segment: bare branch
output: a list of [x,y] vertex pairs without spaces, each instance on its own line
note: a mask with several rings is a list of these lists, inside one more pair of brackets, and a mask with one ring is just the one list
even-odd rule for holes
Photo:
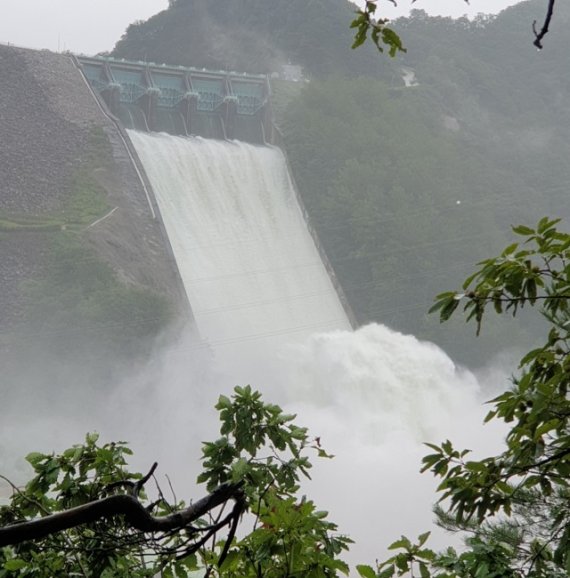
[[549,30],[549,26],[553,15],[555,0],[548,0],[547,13],[541,29],[540,31],[537,31],[536,26],[537,23],[535,19],[532,26],[535,39],[533,43],[539,50],[543,49],[542,40]]
[[159,463],[154,462],[149,471],[146,475],[135,483],[133,491],[133,495],[138,498],[140,492],[146,483],[153,475]]
[[236,532],[240,517],[243,512],[245,508],[245,503],[243,499],[237,499],[234,505],[230,518],[233,518],[231,527],[222,552],[219,558],[218,562],[218,566],[221,566],[226,558],[234,538]]
[[93,522],[101,518],[107,518],[119,515],[123,515],[127,524],[133,528],[142,532],[150,532],[165,531],[183,528],[213,509],[231,499],[241,503],[243,497],[240,484],[227,484],[221,486],[208,495],[180,511],[161,517],[153,517],[139,501],[136,497],[128,495],[118,495],[91,502],[69,510],[34,520],[13,524],[0,528],[0,547],[16,544],[26,541],[40,539],[52,534],[84,524]]

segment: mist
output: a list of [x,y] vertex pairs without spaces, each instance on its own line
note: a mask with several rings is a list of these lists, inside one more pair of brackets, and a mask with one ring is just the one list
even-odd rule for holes
[[[53,387],[41,407],[29,403],[30,396],[8,399],[10,411],[0,425],[2,473],[18,483],[24,482],[31,471],[22,458],[30,451],[60,451],[74,443],[81,443],[86,432],[99,431],[103,441],[126,440],[134,451],[131,468],[144,473],[155,460],[159,463],[157,478],[166,488],[168,475],[180,500],[198,498],[206,491],[194,482],[200,470],[201,443],[219,437],[215,404],[219,394],[230,395],[235,385],[249,384],[262,392],[266,401],[279,403],[287,412],[296,412],[299,425],[308,426],[311,436],[319,436],[323,446],[334,459],[313,459],[312,479],[304,482],[302,491],[322,509],[328,510],[341,531],[356,541],[346,559],[353,563],[370,563],[384,555],[388,545],[403,533],[412,536],[433,528],[431,508],[435,498],[435,481],[430,474],[419,474],[421,456],[428,452],[423,441],[438,443],[449,437],[461,448],[472,448],[478,456],[500,449],[501,430],[494,425],[481,426],[485,410],[483,404],[495,383],[480,383],[471,372],[457,367],[440,348],[374,323],[354,331],[338,331],[314,334],[275,349],[271,359],[258,357],[259,344],[251,343],[248,348],[240,347],[241,364],[231,367],[236,352],[220,347],[214,351],[200,344],[190,328],[176,342],[159,350],[133,374],[116,383],[111,392],[90,392]],[[433,545],[448,545],[450,538],[440,532]]]
[[[178,497],[189,500],[206,492],[194,483],[200,469],[201,442],[218,438],[218,425],[214,406],[220,394],[230,395],[235,386],[249,384],[263,393],[266,401],[279,404],[320,441],[333,460],[314,458],[315,466],[303,489],[355,542],[347,559],[354,563],[370,563],[383,556],[389,543],[404,533],[412,535],[431,529],[435,480],[418,472],[426,441],[436,443],[446,438],[482,453],[499,450],[501,435],[494,426],[482,429],[483,403],[504,373],[494,366],[481,373],[482,379],[454,363],[438,346],[373,323],[352,331],[304,221],[282,155],[277,151],[259,146],[130,133],[152,182],[193,311],[194,322],[175,335],[164,335],[131,367],[107,349],[90,346],[89,353],[63,364],[59,358],[33,357],[8,392],[6,419],[0,424],[0,440],[9,440],[0,450],[0,471],[19,484],[29,475],[22,457],[30,451],[56,451],[81,441],[87,431],[98,431],[104,441],[127,440],[135,453],[131,466],[144,473],[154,461],[159,461],[158,480],[171,479]],[[109,373],[86,370],[87,359],[94,359],[93,367],[115,368]],[[70,347],[70,337],[59,336],[58,352]],[[434,544],[447,544],[450,538],[440,536]]]
[[[316,63],[302,82],[275,81],[279,120],[289,131],[291,164],[276,147],[128,130],[129,156],[109,115],[96,135],[109,157],[72,146],[64,124],[84,121],[86,134],[97,121],[100,108],[81,118],[84,104],[92,95],[68,57],[37,55],[35,68],[13,57],[13,78],[31,77],[30,84],[15,85],[10,103],[14,119],[26,118],[18,107],[22,94],[38,96],[29,109],[44,112],[41,123],[30,114],[30,134],[52,116],[77,165],[89,158],[87,186],[104,183],[101,207],[79,203],[83,220],[68,227],[67,217],[35,222],[37,207],[23,206],[34,218],[20,223],[20,205],[3,223],[15,246],[28,233],[29,252],[9,279],[15,305],[6,318],[15,324],[0,337],[1,368],[0,473],[20,485],[32,475],[24,456],[30,451],[57,452],[82,441],[87,432],[99,431],[102,441],[125,440],[134,451],[130,468],[144,473],[157,460],[157,478],[164,488],[171,480],[178,498],[189,501],[207,493],[197,483],[202,443],[220,436],[215,404],[220,394],[230,396],[235,386],[248,384],[297,418],[334,458],[310,456],[315,466],[301,488],[355,542],[346,558],[352,564],[373,564],[399,536],[434,530],[433,547],[444,547],[458,539],[432,527],[437,481],[428,473],[420,474],[422,456],[430,452],[423,443],[449,440],[481,457],[502,451],[504,428],[494,423],[483,426],[487,400],[506,388],[526,335],[502,321],[477,343],[459,340],[453,323],[434,330],[424,317],[430,299],[471,272],[475,262],[505,246],[507,225],[537,217],[545,205],[567,213],[565,161],[541,162],[555,147],[561,160],[567,157],[561,120],[553,129],[539,114],[533,122],[499,115],[501,104],[509,111],[514,92],[499,67],[479,67],[474,81],[460,61],[457,74],[440,53],[418,50],[425,24],[416,19],[406,33],[411,69],[419,80],[417,86],[402,86],[399,61],[372,69],[369,60],[331,59],[337,36],[328,29],[317,30],[299,52],[300,63],[317,55],[340,76],[328,80]],[[261,31],[250,45],[251,19],[229,34],[216,20],[217,51],[205,51],[202,62],[240,63],[234,41],[274,67],[290,60],[284,36]],[[76,286],[65,267],[41,286],[41,230],[70,238],[82,238],[92,251],[68,252],[93,266]],[[172,327],[146,326],[162,316],[147,298],[153,290],[167,301],[181,292],[190,322],[172,319]],[[109,167],[121,157],[126,165],[133,150],[144,168],[152,198],[118,178]],[[467,369],[435,344],[409,334],[416,331],[435,340],[442,335],[469,360],[487,360],[482,367]],[[147,61],[147,48],[162,49],[151,23],[126,41],[146,44],[136,57]],[[473,30],[462,50],[468,62],[488,46],[483,25]],[[128,301],[121,288],[146,287],[140,306],[120,315],[110,306]],[[134,126],[153,126],[138,103],[120,104]],[[320,236],[357,314],[351,315],[312,226]],[[188,121],[175,106],[164,114],[181,134],[192,134]],[[107,293],[99,298],[86,290],[101,280],[104,261],[109,261]],[[65,77],[72,99],[60,84],[52,63],[66,60]],[[477,88],[486,75],[499,78],[497,93]],[[39,163],[38,173],[36,198],[50,200]],[[436,19],[432,45],[444,52],[437,26],[454,26]],[[175,47],[186,57],[186,29],[173,26],[181,34]],[[222,116],[200,112],[225,135]],[[14,188],[19,196],[31,188],[24,177]],[[179,93],[189,73],[178,67]],[[21,327],[17,322],[29,301],[33,305]],[[133,67],[150,79],[149,67],[141,62]],[[528,73],[521,82],[532,100],[527,84],[538,76]],[[53,112],[70,108],[79,121]],[[258,114],[254,134],[266,135]],[[0,504],[10,488],[0,480]],[[150,221],[155,201],[162,219]],[[297,191],[292,181],[291,166],[303,190]],[[52,150],[48,138],[36,156]],[[165,16],[161,34],[172,34]],[[530,333],[541,332],[533,319]],[[477,62],[488,62],[485,50]],[[371,78],[354,78],[366,71]]]

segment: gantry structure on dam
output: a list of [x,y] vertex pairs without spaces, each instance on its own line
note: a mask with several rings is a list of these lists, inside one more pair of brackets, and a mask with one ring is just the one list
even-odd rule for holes
[[150,131],[161,131],[177,135],[192,135],[221,139],[234,139],[261,144],[271,140],[270,86],[267,76],[201,69],[111,58],[78,56],[77,59],[86,78],[94,89],[103,99],[111,112],[128,128]]

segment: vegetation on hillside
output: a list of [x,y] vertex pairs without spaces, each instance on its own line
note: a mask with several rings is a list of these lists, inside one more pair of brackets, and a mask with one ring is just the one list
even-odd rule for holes
[[207,68],[215,70],[233,70],[257,73],[279,72],[281,65],[289,63],[302,65],[309,76],[343,72],[353,75],[376,73],[386,68],[386,62],[378,58],[376,49],[367,45],[357,52],[349,50],[354,40],[349,25],[357,8],[344,0],[274,0],[269,4],[263,0],[176,0],[164,11],[143,22],[132,24],[114,48],[112,55],[123,58]]
[[66,374],[70,368],[81,369],[81,374],[106,383],[119,367],[146,356],[156,338],[172,318],[173,308],[166,298],[148,289],[127,284],[112,267],[101,259],[85,238],[87,228],[109,212],[105,190],[97,180],[96,172],[112,165],[113,161],[108,139],[101,129],[92,128],[82,162],[69,177],[69,190],[56,211],[35,216],[0,215],[0,231],[7,235],[11,233],[42,235],[43,255],[34,276],[23,283],[20,289],[21,312],[18,324],[2,336],[4,375],[7,383],[26,382],[27,371],[42,371],[32,379],[67,382],[75,379]]
[[444,322],[462,308],[467,320],[475,322],[478,331],[492,313],[517,315],[523,308],[539,307],[548,324],[547,337],[541,346],[528,352],[522,359],[510,387],[493,400],[486,421],[500,420],[509,425],[505,449],[502,453],[477,460],[470,459],[470,450],[457,450],[449,440],[439,445],[428,443],[431,453],[423,458],[423,471],[431,471],[439,480],[440,507],[437,511],[440,524],[450,530],[467,536],[464,549],[457,551],[453,547],[439,553],[425,546],[429,533],[421,535],[416,543],[404,537],[392,544],[391,549],[399,552],[376,567],[363,566],[358,569],[362,578],[387,578],[420,575],[425,578],[561,578],[570,572],[570,510],[568,506],[570,487],[570,400],[568,395],[570,350],[569,312],[570,286],[570,235],[557,228],[558,220],[542,218],[535,227],[521,226],[513,228],[520,241],[507,246],[499,256],[483,261],[480,266],[463,284],[461,290],[441,293],[432,309]]
[[[528,23],[544,16],[544,1],[535,0],[515,6],[494,17],[480,17],[474,20],[429,17],[421,10],[393,23],[408,51],[392,59],[379,57],[372,46],[350,52],[347,24],[353,16],[348,5],[339,1],[323,12],[321,2],[276,2],[269,11],[251,0],[226,3],[177,0],[170,8],[144,23],[133,25],[117,45],[115,55],[224,69],[226,56],[236,59],[230,66],[256,72],[277,70],[278,61],[303,64],[312,82],[295,84],[295,91],[284,91],[282,82],[274,86],[276,121],[282,131],[296,181],[315,226],[360,322],[378,321],[441,344],[455,359],[474,367],[505,346],[528,346],[534,329],[490,324],[482,351],[474,344],[473,337],[458,323],[443,330],[425,315],[432,295],[466,275],[470,264],[505,245],[510,224],[537,220],[544,212],[566,216],[570,211],[565,185],[570,179],[567,159],[570,147],[564,128],[570,121],[564,99],[570,88],[564,65],[566,37],[561,33],[570,14],[560,6],[544,52],[535,51]],[[264,46],[261,60],[250,51],[251,46],[236,31],[244,29]],[[228,37],[213,49],[203,31],[214,31],[210,37]]]

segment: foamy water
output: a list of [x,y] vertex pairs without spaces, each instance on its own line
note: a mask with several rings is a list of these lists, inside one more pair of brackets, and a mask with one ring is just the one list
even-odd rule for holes
[[420,458],[426,451],[422,441],[436,441],[449,436],[475,447],[486,446],[479,428],[483,413],[478,385],[472,374],[461,370],[437,347],[376,324],[352,331],[305,225],[281,152],[267,147],[130,132],[155,191],[200,333],[212,345],[215,391],[229,392],[234,384],[250,383],[300,415],[298,419],[323,439],[328,449],[337,456],[333,461],[320,464],[306,490],[322,505],[331,509],[332,516],[357,542],[354,556],[371,559],[381,554],[388,541],[402,533],[418,533],[430,526],[434,483],[428,476],[419,476]]
[[282,154],[279,150],[236,142],[226,142],[129,131],[130,135],[152,184],[200,334],[215,349],[252,342],[264,347],[294,340],[318,330],[349,329],[348,321],[302,216]]

